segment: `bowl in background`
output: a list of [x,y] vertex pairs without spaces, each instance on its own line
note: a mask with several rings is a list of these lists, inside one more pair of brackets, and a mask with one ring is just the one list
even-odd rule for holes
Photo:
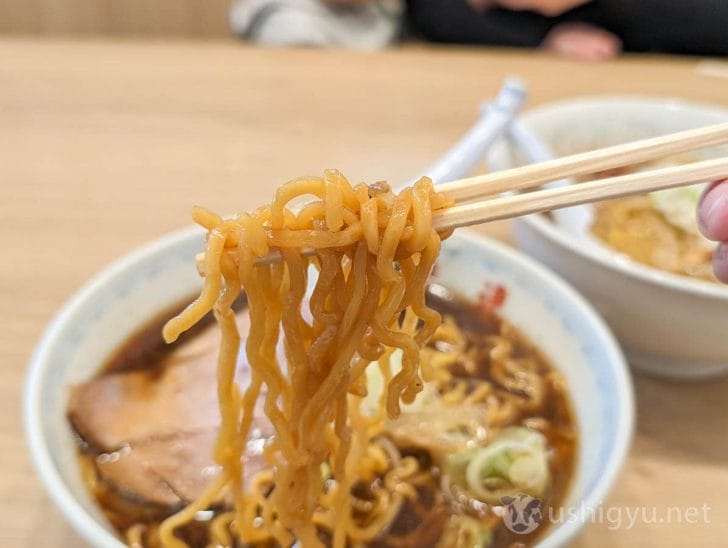
[[[532,215],[514,221],[514,235],[519,247],[562,275],[584,294],[603,316],[623,345],[630,361],[634,366],[653,374],[673,378],[705,378],[728,372],[728,340],[725,336],[724,321],[728,314],[728,287],[718,284],[668,273],[636,262],[613,250],[588,233],[592,205],[562,211],[551,219],[544,215]],[[520,119],[521,128],[557,156],[561,156],[672,132],[710,125],[728,121],[728,110],[670,99],[639,97],[595,97],[552,103],[525,113]],[[490,152],[489,163],[493,170],[506,169],[527,162],[512,143],[501,141]],[[689,154],[698,158],[725,157],[728,147],[714,147]]]
[[[157,313],[198,292],[201,284],[195,269],[194,257],[203,247],[203,233],[197,229],[172,234],[125,257],[100,274],[67,303],[48,328],[31,361],[24,398],[24,416],[27,438],[35,466],[48,492],[70,524],[91,546],[118,547],[123,545],[84,486],[77,456],[77,445],[65,414],[71,385],[94,376],[108,357],[133,333]],[[609,330],[585,300],[556,276],[523,255],[500,244],[463,232],[446,241],[438,265],[438,282],[467,297],[476,297],[486,282],[504,285],[509,293],[502,314],[527,334],[565,377],[569,385],[580,435],[576,474],[566,502],[569,507],[598,507],[615,481],[628,450],[633,427],[633,398],[631,382],[624,357]],[[575,535],[583,523],[575,519],[551,526],[539,544],[545,547],[561,546]]]

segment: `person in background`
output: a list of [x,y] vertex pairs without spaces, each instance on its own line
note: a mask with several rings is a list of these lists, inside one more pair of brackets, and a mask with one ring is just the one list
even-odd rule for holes
[[698,209],[698,223],[701,230],[706,237],[719,243],[713,257],[713,266],[715,274],[722,281],[728,284],[728,181],[713,183],[702,196]]
[[404,0],[233,0],[230,9],[230,24],[234,33],[253,42],[269,46],[294,46],[339,47],[367,50],[383,48],[400,38]]
[[728,55],[728,33],[725,28],[728,17],[728,0],[433,0],[407,0],[409,24],[426,39],[438,42],[543,48],[558,55],[585,61],[598,61],[613,58],[623,50],[630,51],[709,55]]

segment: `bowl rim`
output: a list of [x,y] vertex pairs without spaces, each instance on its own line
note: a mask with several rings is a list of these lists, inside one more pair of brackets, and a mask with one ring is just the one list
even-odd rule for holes
[[[686,294],[728,301],[728,285],[696,279],[664,271],[636,262],[605,246],[585,245],[580,240],[550,221],[542,214],[535,214],[516,219],[531,226],[553,242],[610,270],[615,270],[628,277],[664,288]],[[534,133],[527,124],[536,117],[565,108],[599,108],[607,104],[613,108],[617,102],[652,108],[657,107],[665,109],[674,108],[684,108],[704,111],[706,113],[717,113],[728,117],[728,109],[706,103],[690,101],[671,96],[622,95],[597,94],[576,97],[547,103],[524,112],[520,120],[529,132]]]
[[85,509],[71,492],[54,464],[48,444],[43,432],[41,413],[42,398],[41,387],[45,372],[51,367],[52,350],[69,320],[99,291],[114,279],[141,262],[165,249],[204,232],[198,227],[192,226],[165,235],[143,245],[120,257],[94,275],[63,304],[43,333],[29,361],[23,396],[23,418],[26,441],[35,469],[52,501],[77,533],[93,546],[125,546],[118,538],[102,525]]
[[[621,399],[618,408],[621,412],[617,425],[617,438],[608,458],[609,466],[603,472],[599,479],[580,502],[582,507],[591,509],[599,507],[606,498],[621,472],[629,452],[635,428],[635,394],[628,363],[613,333],[588,301],[574,288],[557,274],[525,254],[501,242],[477,233],[472,230],[462,230],[457,233],[457,237],[481,248],[493,250],[539,277],[547,284],[554,286],[556,290],[567,298],[571,306],[588,319],[609,356],[608,362],[614,366],[612,370],[615,375],[616,396]],[[539,548],[547,548],[565,546],[572,540],[586,523],[582,520],[569,520],[547,530],[546,535],[536,543]]]
[[[123,546],[119,539],[86,510],[71,492],[55,465],[43,430],[41,412],[42,401],[41,386],[46,372],[52,365],[52,349],[61,337],[68,321],[86,302],[115,278],[136,265],[165,249],[202,234],[201,228],[193,226],[167,234],[134,250],[118,259],[92,277],[59,310],[43,333],[29,361],[23,394],[23,417],[26,442],[35,468],[47,493],[67,521],[79,535],[93,546]],[[503,243],[468,230],[461,230],[454,237],[487,252],[494,252],[541,279],[565,297],[570,306],[589,321],[594,334],[609,357],[610,373],[614,376],[616,395],[619,400],[615,443],[611,447],[607,461],[608,466],[579,503],[588,508],[595,508],[603,501],[615,482],[625,463],[634,433],[635,417],[634,391],[626,360],[613,334],[585,298],[557,275],[527,256]],[[566,545],[587,522],[580,520],[569,520],[557,525],[553,524],[537,545],[544,548]]]

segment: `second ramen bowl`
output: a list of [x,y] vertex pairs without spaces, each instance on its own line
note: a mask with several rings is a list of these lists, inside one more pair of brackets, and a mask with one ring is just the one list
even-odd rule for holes
[[[631,365],[652,374],[669,378],[699,379],[728,373],[728,339],[725,335],[725,320],[728,316],[728,286],[664,272],[631,260],[584,233],[591,206],[579,206],[566,215],[550,218],[544,215],[533,215],[519,219],[514,224],[515,238],[522,249],[562,275],[584,294],[603,316],[623,345]],[[594,97],[550,104],[526,113],[521,119],[523,129],[557,156],[561,156],[649,137],[728,121],[728,110],[664,98],[628,97]],[[515,144],[502,142],[489,155],[489,164],[494,171],[526,163],[525,157]],[[727,149],[716,147],[694,155],[699,158],[723,157]]]

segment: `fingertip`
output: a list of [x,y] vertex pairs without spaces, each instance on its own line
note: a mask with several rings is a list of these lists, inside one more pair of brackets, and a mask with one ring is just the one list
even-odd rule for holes
[[724,242],[719,244],[714,253],[713,258],[713,269],[716,276],[721,282],[728,284],[728,243]]
[[698,225],[702,233],[709,239],[716,241],[728,241],[728,182],[727,181],[716,182],[709,186],[700,198],[697,214]]
[[702,205],[707,195],[717,186],[728,182],[728,180],[721,180],[717,181],[714,181],[708,184],[703,191],[701,196],[699,200],[699,204]]

